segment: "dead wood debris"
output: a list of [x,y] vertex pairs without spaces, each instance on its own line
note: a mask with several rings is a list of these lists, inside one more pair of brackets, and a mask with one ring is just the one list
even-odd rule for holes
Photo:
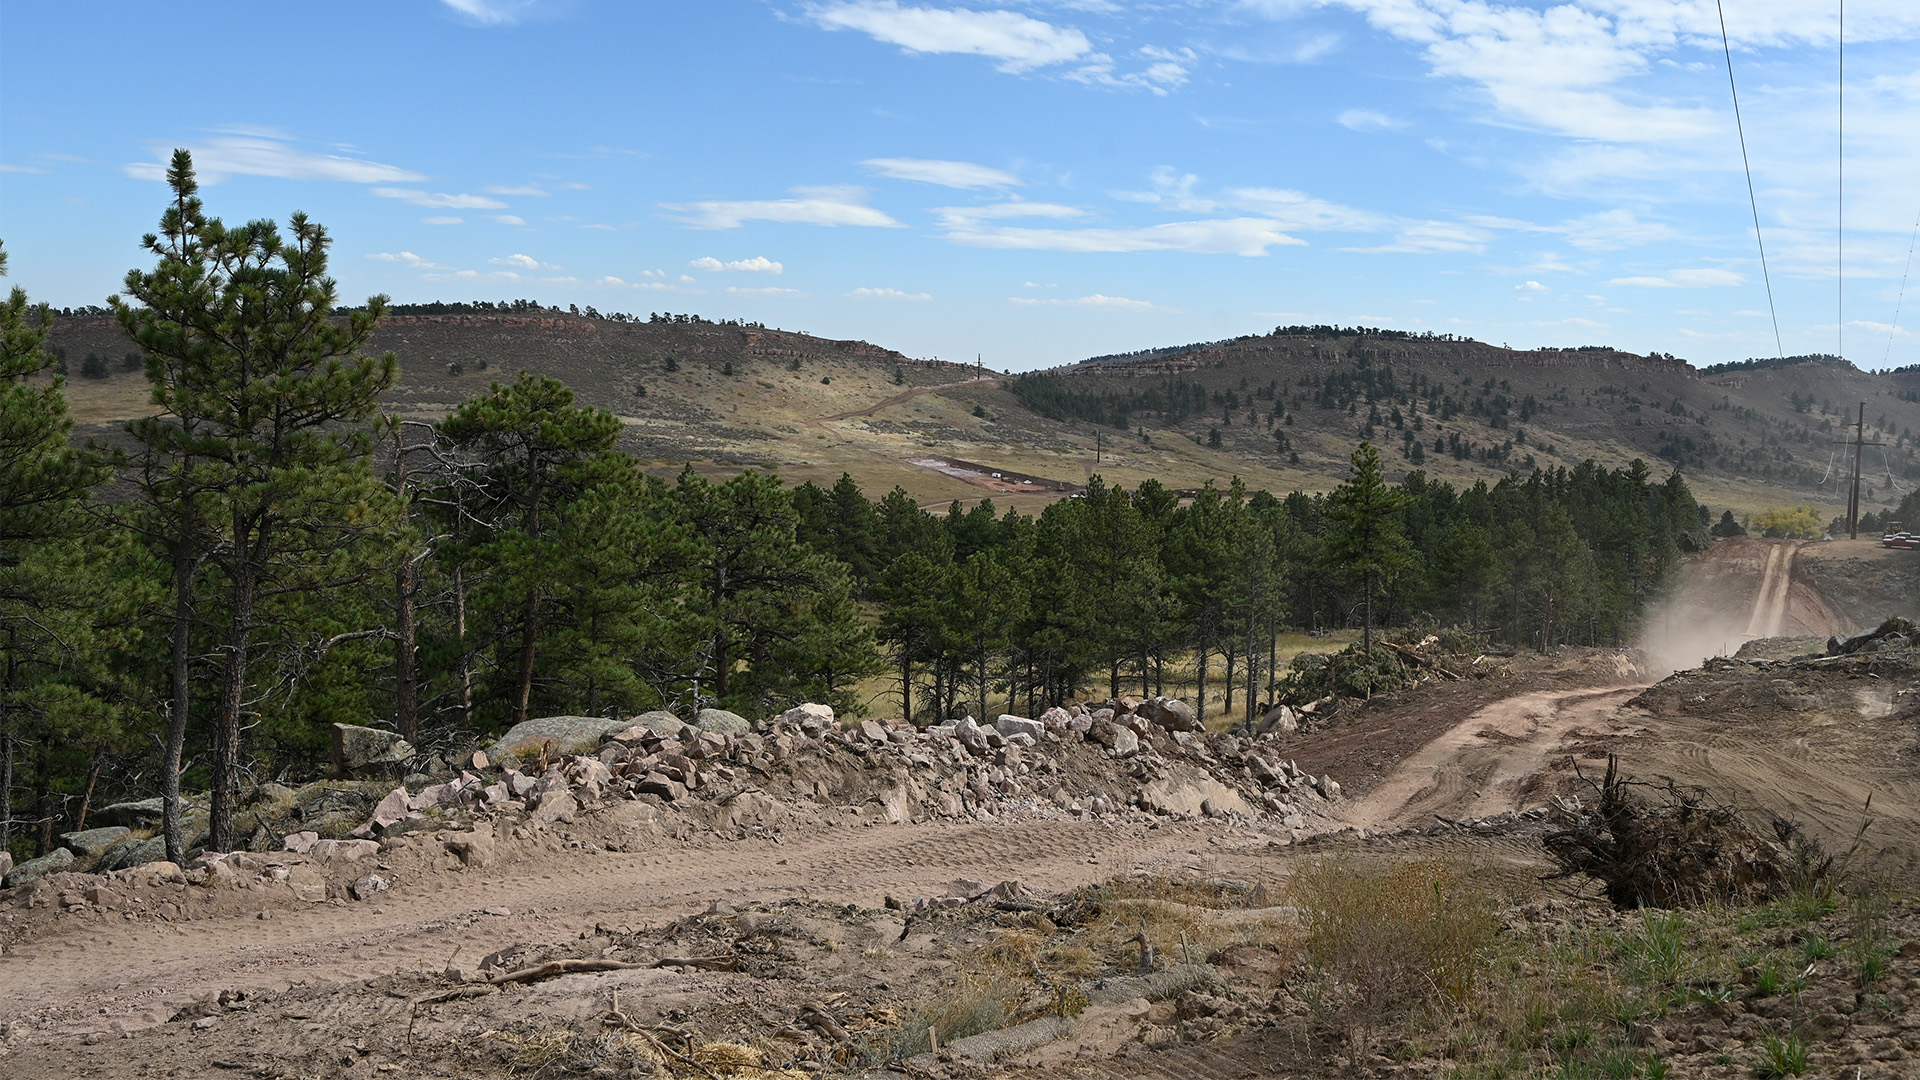
[[1549,879],[1588,875],[1603,884],[1607,898],[1618,908],[1698,906],[1712,902],[1757,903],[1796,888],[1825,888],[1834,862],[1792,822],[1775,817],[1770,838],[1754,828],[1736,807],[1715,802],[1703,788],[1683,789],[1668,780],[1663,787],[1622,776],[1617,757],[1610,754],[1606,774],[1599,784],[1581,776],[1598,794],[1591,809],[1574,800],[1557,800],[1551,816],[1560,827],[1541,839],[1559,869]]

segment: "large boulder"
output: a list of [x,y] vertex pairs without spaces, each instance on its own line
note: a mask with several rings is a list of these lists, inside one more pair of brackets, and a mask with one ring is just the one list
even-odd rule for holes
[[640,728],[663,737],[677,737],[688,725],[671,711],[663,710],[653,710],[633,718],[630,722],[630,728]]
[[596,751],[605,737],[628,728],[639,720],[614,720],[603,717],[554,716],[529,720],[515,726],[485,750],[493,762],[537,758],[544,750],[551,758]]
[[333,764],[335,776],[340,778],[397,776],[403,775],[416,752],[414,747],[396,733],[357,725],[334,723],[333,728]]
[[122,826],[111,826],[61,834],[62,846],[84,860],[97,857],[131,834],[131,830]]
[[1009,737],[1018,734],[1025,734],[1036,743],[1043,741],[1047,728],[1042,721],[1002,713],[996,720],[996,729],[1002,736]]
[[164,803],[162,798],[156,797],[149,799],[111,804],[91,812],[90,817],[102,826],[122,826],[130,828],[158,828],[162,822]]
[[69,869],[77,861],[72,852],[60,847],[47,855],[21,863],[9,870],[0,881],[0,887],[11,888],[39,879],[49,874]]
[[1134,715],[1144,717],[1168,732],[1187,731],[1201,731],[1202,727],[1192,707],[1178,699],[1158,697],[1139,705]]
[[692,724],[700,730],[724,734],[741,734],[751,731],[752,725],[746,718],[730,711],[710,708],[699,710]]
[[1182,777],[1175,776],[1152,781],[1141,787],[1138,797],[1141,807],[1150,811],[1173,816],[1222,816],[1233,814],[1251,818],[1255,813],[1238,791],[1206,776]]
[[773,718],[773,723],[797,726],[814,733],[832,727],[835,723],[835,712],[831,706],[815,703],[804,703],[786,711]]

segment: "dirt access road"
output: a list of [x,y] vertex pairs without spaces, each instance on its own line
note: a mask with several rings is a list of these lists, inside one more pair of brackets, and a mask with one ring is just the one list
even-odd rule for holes
[[[658,924],[685,917],[719,901],[740,903],[802,897],[878,909],[887,895],[912,898],[940,893],[954,878],[1013,879],[1040,891],[1062,890],[1140,869],[1210,868],[1223,854],[1266,847],[1266,836],[1216,825],[1003,820],[989,823],[833,828],[788,842],[714,840],[639,854],[539,849],[492,872],[461,872],[445,866],[393,864],[397,886],[374,903],[287,909],[222,897],[217,912],[188,911],[180,921],[67,921],[0,958],[0,1023],[12,1020],[76,1036],[132,1030],[165,1022],[181,1004],[222,989],[277,989],[297,980],[361,980],[396,971],[475,965],[487,953],[515,940],[565,940],[597,926]],[[594,826],[611,836],[618,822]]]

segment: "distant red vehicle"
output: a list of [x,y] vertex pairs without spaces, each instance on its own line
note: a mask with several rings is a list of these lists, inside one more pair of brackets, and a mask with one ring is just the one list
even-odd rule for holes
[[1898,532],[1884,535],[1881,540],[1883,546],[1891,548],[1920,548],[1920,538],[1909,532]]

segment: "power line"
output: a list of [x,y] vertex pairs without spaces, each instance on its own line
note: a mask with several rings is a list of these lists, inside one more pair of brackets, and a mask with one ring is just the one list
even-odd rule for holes
[[1729,43],[1721,0],[1715,0],[1719,18],[1735,116],[1756,236],[1776,341],[1777,356],[1784,358],[1784,352],[1766,258],[1751,170],[1735,83]]
[[1916,240],[1920,240],[1920,215],[1917,215],[1913,235],[1910,239],[1910,248],[1900,290],[1898,296],[1892,324],[1889,330],[1888,342],[1883,357],[1883,366],[1888,362],[1893,341],[1898,329],[1898,322],[1904,299],[1904,292],[1911,270]]
[[1836,314],[1837,354],[1844,360],[1844,109],[1844,0],[1838,0],[1839,16],[1838,39],[1837,137],[1836,261]]

